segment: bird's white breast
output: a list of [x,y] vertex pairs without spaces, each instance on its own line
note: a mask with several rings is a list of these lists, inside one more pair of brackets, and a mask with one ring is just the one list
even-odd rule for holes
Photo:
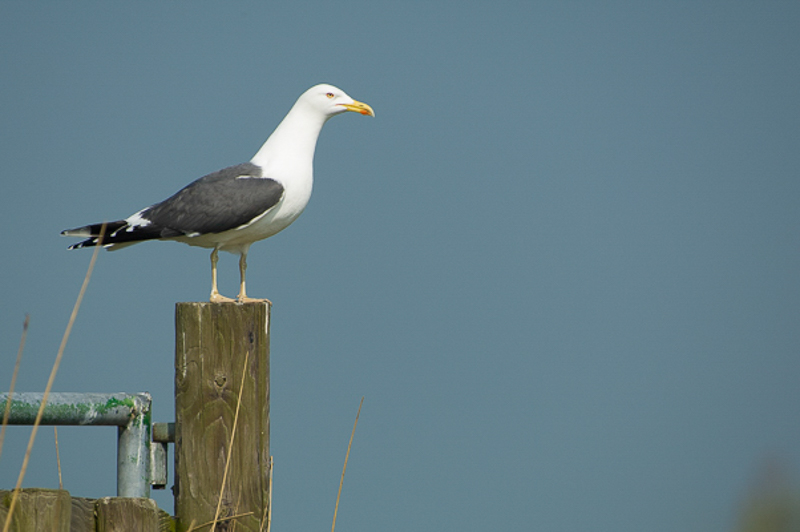
[[[250,242],[270,237],[289,226],[302,213],[309,201],[311,196],[313,180],[311,174],[307,176],[295,176],[282,182],[285,188],[284,193],[280,201],[263,215],[255,219],[249,224],[238,229],[230,231],[232,237],[231,244],[239,244],[240,240]],[[229,243],[220,248],[227,251]]]

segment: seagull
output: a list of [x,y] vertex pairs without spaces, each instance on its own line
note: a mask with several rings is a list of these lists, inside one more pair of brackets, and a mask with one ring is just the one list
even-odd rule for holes
[[[74,249],[100,245],[110,250],[118,249],[147,240],[168,240],[211,249],[212,283],[210,301],[214,303],[229,302],[247,303],[268,301],[247,297],[245,283],[246,259],[251,244],[274,235],[287,227],[302,213],[310,198],[313,181],[313,159],[317,140],[324,123],[332,117],[348,111],[375,117],[373,109],[365,103],[354,100],[338,87],[320,83],[302,94],[279,125],[249,162],[228,167],[197,179],[167,199],[143,209],[123,220],[94,224],[62,231],[62,235],[87,239],[68,247]],[[217,285],[217,264],[219,250],[239,254],[240,290],[236,300],[220,295]]]

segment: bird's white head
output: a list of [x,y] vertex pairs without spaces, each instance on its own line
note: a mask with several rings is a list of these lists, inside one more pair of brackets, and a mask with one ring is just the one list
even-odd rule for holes
[[[252,162],[262,167],[265,173],[273,173],[281,167],[290,167],[291,173],[310,177],[312,173],[312,162],[318,136],[327,119],[347,111],[375,117],[375,113],[369,105],[355,100],[337,87],[326,84],[320,84],[309,89],[301,95],[287,115],[253,158]],[[302,172],[297,168],[303,168]]]
[[311,88],[301,95],[297,102],[313,107],[327,118],[347,111],[356,112],[360,114],[374,117],[375,114],[373,110],[368,104],[354,100],[342,90],[334,86],[327,84],[320,84]]

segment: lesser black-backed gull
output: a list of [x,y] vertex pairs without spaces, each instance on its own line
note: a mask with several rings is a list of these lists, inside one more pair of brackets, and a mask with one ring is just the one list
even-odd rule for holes
[[75,249],[99,245],[114,250],[147,240],[171,240],[211,249],[212,287],[210,299],[213,303],[235,301],[220,295],[217,286],[217,263],[219,250],[239,254],[240,286],[238,302],[264,301],[247,297],[245,285],[246,257],[252,243],[270,237],[287,227],[302,213],[310,198],[313,181],[313,158],[318,137],[324,123],[333,116],[348,111],[375,116],[370,105],[354,100],[341,90],[331,85],[320,84],[302,94],[286,116],[250,162],[229,167],[199,178],[166,200],[141,210],[126,219],[107,223],[104,237],[100,240],[101,223],[63,231],[62,235],[88,238],[69,247]]

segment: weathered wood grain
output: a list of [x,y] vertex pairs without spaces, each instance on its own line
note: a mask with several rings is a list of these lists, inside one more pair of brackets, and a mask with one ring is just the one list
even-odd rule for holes
[[97,500],[95,506],[97,532],[130,532],[135,530],[144,531],[159,531],[159,509],[153,500],[145,498],[135,498],[105,497]]
[[[222,491],[221,517],[253,513],[236,519],[236,531],[258,531],[268,503],[269,443],[269,303],[177,303],[176,308],[176,360],[175,395],[176,399],[175,486],[175,509],[178,531],[187,531],[192,521],[197,525],[213,520],[219,498],[237,404],[241,394],[241,407],[226,485]],[[227,520],[217,525],[217,530],[231,530],[234,522]],[[248,362],[244,369],[246,354]]]
[[[14,511],[10,528],[14,532],[38,532],[42,531],[65,532],[70,532],[71,510],[71,503],[69,491],[64,490],[29,488],[20,491]],[[0,491],[0,523],[4,525],[13,495],[13,490]]]
[[86,498],[73,497],[71,500],[71,521],[70,532],[93,532],[96,530],[95,507],[95,500]]
[[[73,497],[65,490],[27,488],[22,490],[12,517],[11,532],[171,532],[176,530],[171,516],[157,507],[155,501],[145,498],[123,498],[111,497],[100,499],[93,499]],[[14,491],[0,490],[0,527],[4,524]]]

